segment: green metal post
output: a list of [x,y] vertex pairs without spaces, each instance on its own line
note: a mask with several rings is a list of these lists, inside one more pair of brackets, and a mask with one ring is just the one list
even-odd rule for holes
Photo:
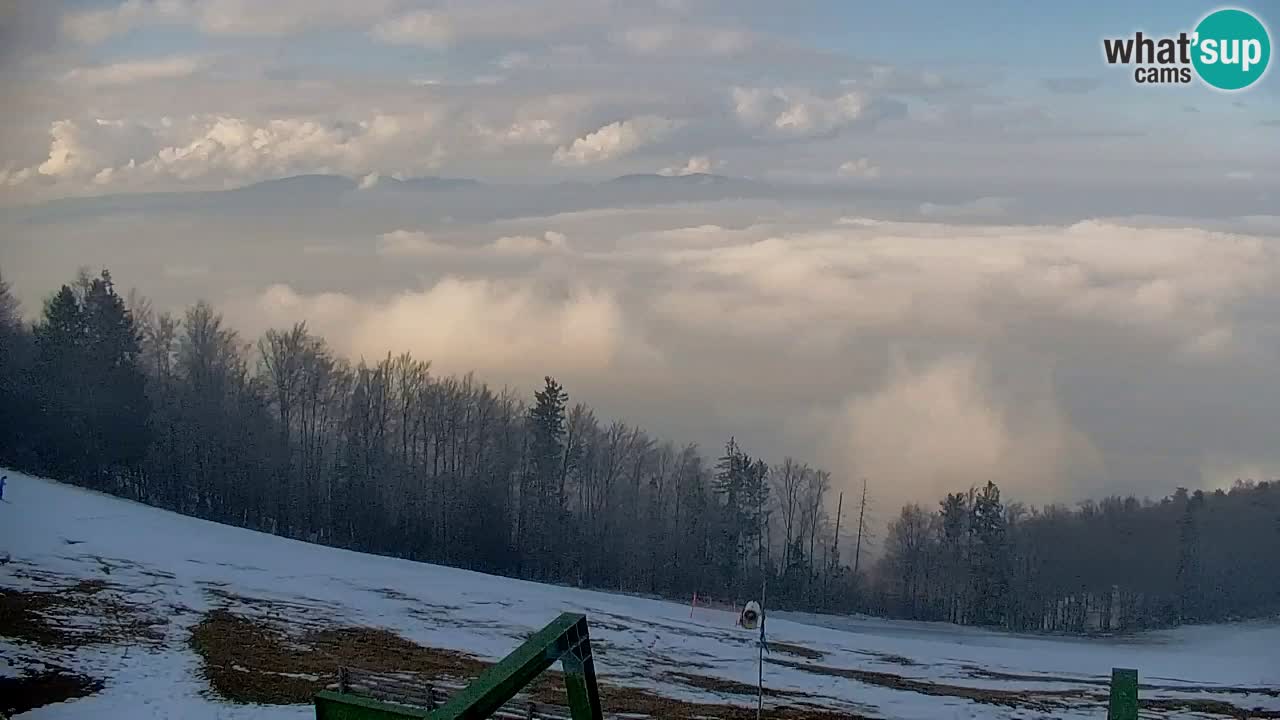
[[[566,658],[565,669],[570,701],[574,720],[601,720],[602,716],[597,691],[585,616],[580,614],[564,613],[497,664],[489,669],[430,716],[430,720],[481,720],[489,717],[541,673],[562,657]],[[579,707],[573,707],[576,698]]]
[[497,664],[491,667],[437,710],[430,712],[385,703],[341,692],[320,691],[315,698],[316,720],[398,720],[409,718],[428,720],[480,720],[489,717],[556,661],[562,662],[572,720],[602,720],[603,716],[598,691],[586,617],[581,614],[565,613],[530,638]]
[[1138,671],[1134,669],[1113,668],[1110,691],[1110,701],[1108,713],[1108,720],[1138,720]]
[[561,657],[572,720],[600,720],[603,716],[599,697],[587,623],[584,615],[568,632],[569,649]]

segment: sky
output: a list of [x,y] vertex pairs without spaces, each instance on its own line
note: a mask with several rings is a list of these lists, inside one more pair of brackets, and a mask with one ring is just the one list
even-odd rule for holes
[[[888,507],[994,479],[1028,502],[1065,501],[1112,492],[1148,495],[1280,475],[1280,456],[1268,431],[1280,421],[1276,294],[1280,175],[1280,84],[1274,71],[1246,91],[1223,94],[1200,84],[1148,87],[1102,59],[1102,38],[1189,30],[1216,5],[1191,2],[764,2],[760,0],[276,0],[100,0],[73,2],[10,0],[0,6],[0,265],[31,315],[46,294],[82,265],[108,265],[122,286],[136,286],[164,310],[208,298],[247,336],[304,319],[352,359],[411,348],[444,372],[475,370],[485,380],[532,389],[546,373],[558,375],[574,397],[675,441],[695,440],[712,452],[729,434],[775,463],[788,454],[825,466],[851,488],[864,476]],[[449,196],[396,196],[396,180],[426,176],[479,180]],[[341,175],[347,185],[254,183],[309,174]],[[694,192],[677,183],[707,174],[735,179]],[[1242,5],[1276,28],[1280,3]],[[187,193],[185,202],[158,201],[151,193]],[[608,182],[628,174],[654,174],[638,183]]]

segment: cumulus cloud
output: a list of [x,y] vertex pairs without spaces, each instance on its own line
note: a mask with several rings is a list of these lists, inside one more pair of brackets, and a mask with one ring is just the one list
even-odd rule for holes
[[659,170],[658,174],[665,176],[685,176],[697,174],[706,174],[712,172],[713,162],[707,155],[696,155],[690,157],[683,167],[669,167]]
[[553,146],[564,142],[566,133],[565,126],[571,123],[590,106],[589,98],[580,94],[553,94],[522,102],[509,111],[476,112],[469,115],[469,130],[490,149],[499,150],[514,146]]
[[497,239],[489,248],[501,254],[524,255],[552,252],[565,251],[569,248],[566,236],[560,232],[547,231],[540,237],[528,235],[506,236]]
[[7,170],[0,178],[6,185],[21,185],[29,183],[67,183],[93,181],[101,183],[111,180],[114,167],[131,168],[129,154],[145,145],[150,131],[121,121],[98,118],[82,123],[66,120],[54,121],[49,128],[49,143],[46,158],[28,167]]
[[666,118],[650,115],[645,115],[626,120],[614,122],[576,139],[568,145],[557,148],[552,159],[557,165],[582,166],[604,162],[624,156],[643,146],[659,140],[674,127],[674,123]]
[[164,180],[190,181],[236,179],[246,181],[297,173],[328,172],[363,175],[377,168],[391,167],[417,173],[439,165],[443,152],[442,145],[432,137],[437,119],[431,112],[393,115],[381,114],[351,124],[301,117],[286,117],[261,121],[231,116],[195,117],[147,124],[97,118],[90,123],[62,119],[51,124],[48,158],[38,165],[9,171],[8,184],[18,184],[40,179],[66,182],[91,178],[98,184],[142,187]]
[[824,97],[806,89],[734,87],[731,93],[734,112],[744,127],[781,136],[806,137],[823,135],[846,129],[867,116],[871,107],[871,98],[863,92],[853,91],[830,97]]
[[843,177],[851,178],[874,179],[880,177],[880,168],[867,158],[863,157],[855,160],[846,161],[839,166],[838,171],[839,175]]

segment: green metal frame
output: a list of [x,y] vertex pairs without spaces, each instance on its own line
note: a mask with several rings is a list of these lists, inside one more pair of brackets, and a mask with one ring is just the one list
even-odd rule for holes
[[571,716],[575,720],[602,720],[603,716],[600,703],[586,617],[582,614],[564,613],[530,638],[501,661],[487,670],[440,708],[428,713],[338,692],[323,691],[315,696],[316,720],[391,720],[401,718],[424,718],[428,720],[478,720],[489,717],[546,669],[558,661],[562,663]]
[[1139,700],[1138,671],[1135,669],[1113,668],[1112,674],[1108,712],[1108,720],[1138,720]]

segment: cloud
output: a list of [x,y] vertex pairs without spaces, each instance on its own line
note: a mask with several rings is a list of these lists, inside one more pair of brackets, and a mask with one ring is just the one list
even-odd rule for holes
[[352,27],[370,23],[386,14],[397,4],[397,0],[366,0],[354,3],[343,0],[274,0],[270,3],[251,0],[125,0],[111,8],[73,12],[64,16],[62,24],[64,34],[82,44],[95,44],[136,28],[162,24],[189,24],[210,35],[254,36],[280,36],[311,29]]
[[46,158],[30,166],[7,171],[2,178],[7,185],[21,185],[31,183],[69,183],[95,180],[100,183],[110,179],[113,167],[128,161],[130,153],[146,142],[147,131],[123,122],[99,118],[80,124],[70,120],[62,120],[51,123],[48,130],[49,142]]
[[394,172],[420,172],[438,166],[443,149],[432,136],[438,119],[430,113],[380,114],[352,124],[302,117],[286,117],[259,121],[233,116],[195,117],[144,124],[102,118],[85,124],[68,119],[51,123],[48,158],[37,165],[9,171],[10,185],[42,179],[66,183],[93,178],[96,184],[124,187],[146,187],[163,181],[252,180],[300,173],[327,172],[363,175],[379,169]]
[[734,112],[742,125],[748,129],[785,137],[815,137],[844,130],[869,117],[872,104],[871,97],[861,91],[853,91],[826,98],[806,89],[734,87],[731,92]]
[[502,378],[520,377],[533,378],[540,372],[601,372],[610,369],[623,345],[626,331],[622,309],[609,291],[585,286],[571,287],[561,298],[534,283],[446,277],[422,290],[401,292],[381,300],[364,300],[342,293],[301,294],[288,285],[272,285],[247,304],[229,306],[228,314],[258,331],[303,319],[347,354],[374,359],[407,350],[430,361],[444,372],[486,371]]
[[609,161],[626,155],[643,146],[659,140],[674,127],[674,122],[651,114],[609,124],[574,140],[571,144],[558,148],[553,155],[553,162],[558,165],[583,166]]
[[88,86],[115,86],[150,81],[179,79],[188,77],[202,68],[204,64],[200,58],[189,56],[172,56],[158,59],[129,61],[90,67],[75,68],[67,72],[62,78],[64,82],[81,84]]
[[659,170],[658,174],[665,176],[685,176],[697,174],[707,174],[712,171],[713,163],[709,157],[705,155],[696,155],[690,157],[683,167],[669,167]]
[[401,45],[413,45],[431,48],[442,48],[448,46],[453,40],[455,36],[453,25],[449,18],[439,13],[422,10],[404,14],[392,19],[379,23],[373,30],[374,37],[388,44]]
[[980,218],[996,218],[1006,215],[1012,202],[1010,198],[994,197],[983,197],[972,201],[955,204],[922,203],[919,207],[920,214],[929,217],[946,217],[959,218],[963,217]]
[[[1064,416],[1045,377],[1028,388],[998,388],[992,373],[972,354],[949,355],[921,367],[913,367],[900,360],[894,363],[885,382],[874,390],[850,397],[841,409],[831,441],[846,452],[846,465],[856,476],[874,478],[882,501],[899,502],[922,497],[933,499],[996,479],[1007,493],[1022,500],[1050,500],[1079,481],[1091,479],[1101,471],[1101,456],[1091,442]],[[1018,399],[1001,398],[1002,391]]]
[[429,10],[421,9],[408,10],[383,19],[372,28],[372,37],[384,43],[440,49],[470,40],[491,39],[534,38],[552,35],[589,24],[606,22],[620,7],[591,0],[492,0],[484,3],[458,1],[438,3]]
[[540,237],[527,235],[507,236],[501,237],[488,247],[493,251],[501,254],[522,255],[536,254],[546,252],[556,252],[568,250],[567,237],[563,234],[552,231],[547,231]]
[[880,168],[864,157],[842,163],[838,169],[838,174],[843,177],[869,179],[874,179],[880,177]]
[[[852,338],[908,332],[913,337],[962,338],[967,342],[989,342],[1021,331],[1024,318],[1074,328],[1087,327],[1092,336],[1123,334],[1129,344],[1143,344],[1186,359],[1232,352],[1234,308],[1244,299],[1258,294],[1280,268],[1275,255],[1260,238],[1188,229],[1149,229],[1092,221],[1066,227],[966,226],[851,220],[837,227],[773,234],[764,228],[728,234],[732,243],[709,242],[705,237],[690,238],[687,246],[656,245],[655,254],[674,272],[685,270],[669,292],[652,297],[652,306],[663,316],[696,332],[730,333],[756,341],[785,336],[813,342],[813,353],[827,352]],[[1033,333],[1049,355],[1067,351],[1073,336]]]
[[401,229],[381,234],[378,239],[377,250],[378,255],[397,258],[437,255],[456,251],[452,246],[437,242],[427,233],[419,231],[410,231]]
[[468,113],[467,120],[470,124],[468,130],[484,143],[487,148],[497,151],[514,146],[550,146],[559,145],[567,139],[566,127],[574,123],[591,105],[589,98],[580,94],[552,94],[521,102],[514,107],[489,112],[479,111]]
[[636,56],[707,56],[716,57],[737,55],[752,49],[753,36],[745,31],[730,29],[699,28],[677,25],[648,25],[631,27],[615,34],[614,41]]
[[64,16],[62,22],[63,32],[75,41],[86,44],[95,44],[139,26],[161,22],[178,22],[190,16],[192,5],[188,0],[126,0],[113,7],[103,9],[73,12]]
[[1101,78],[1091,76],[1087,77],[1062,77],[1048,78],[1042,81],[1042,85],[1052,93],[1070,95],[1077,95],[1086,94],[1100,87],[1102,83]]
[[274,36],[290,34],[310,29],[357,27],[371,22],[385,15],[398,4],[396,0],[362,0],[356,3],[345,0],[273,0],[269,2],[254,0],[205,0],[198,6],[199,26],[205,33],[252,36]]
[[409,348],[447,372],[477,370],[482,380],[528,388],[550,372],[605,416],[643,424],[662,436],[714,446],[733,433],[754,453],[773,460],[789,454],[827,466],[840,478],[869,477],[878,496],[934,502],[936,493],[993,478],[1020,499],[1068,501],[1101,492],[1161,493],[1199,477],[1204,453],[1251,461],[1273,456],[1266,432],[1280,417],[1256,388],[1280,386],[1271,328],[1279,268],[1274,223],[1251,222],[1251,234],[1208,231],[1189,220],[1097,221],[1051,225],[890,221],[840,216],[841,206],[780,207],[776,200],[696,203],[443,222],[434,208],[401,220],[394,206],[359,204],[387,198],[354,192],[346,204],[273,214],[255,205],[272,242],[239,243],[247,216],[230,213],[86,216],[55,223],[9,223],[0,263],[21,255],[30,283],[42,289],[63,278],[66,257],[109,264],[123,284],[161,275],[164,268],[204,266],[208,273],[162,283],[158,307],[178,308],[203,294],[220,303],[249,338],[264,329],[306,319],[343,353],[374,358]]

